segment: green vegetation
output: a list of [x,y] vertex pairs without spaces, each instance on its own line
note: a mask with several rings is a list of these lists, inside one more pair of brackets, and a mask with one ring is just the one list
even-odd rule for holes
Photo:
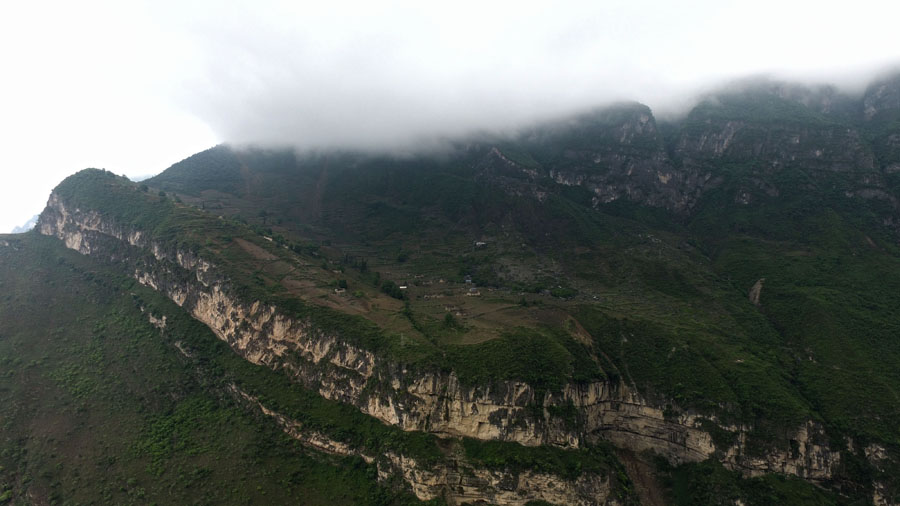
[[418,432],[405,432],[396,427],[385,425],[373,418],[363,414],[357,408],[338,402],[325,400],[316,392],[305,389],[282,372],[276,372],[265,366],[252,364],[234,353],[227,344],[218,339],[204,326],[186,315],[180,314],[171,303],[152,292],[145,292],[138,303],[171,316],[167,321],[167,332],[171,339],[180,339],[184,348],[197,357],[202,357],[202,365],[215,375],[215,384],[222,389],[233,383],[246,393],[255,397],[266,407],[289,417],[309,429],[319,431],[334,439],[374,455],[380,455],[391,450],[428,463],[441,458],[435,436]]
[[[372,320],[302,300],[286,289],[280,274],[299,262],[325,263],[328,276],[335,264],[311,241],[256,225],[214,218],[199,210],[142,192],[133,184],[101,171],[85,171],[61,184],[57,192],[63,198],[148,231],[155,240],[197,252],[227,273],[241,299],[275,303],[282,311],[361,346],[417,367],[454,370],[467,386],[507,379],[526,380],[541,391],[558,389],[567,382],[613,378],[632,383],[662,403],[704,411],[734,422],[752,421],[763,441],[810,418],[823,421],[839,433],[900,443],[896,430],[888,422],[895,414],[891,391],[899,387],[890,371],[897,358],[889,337],[897,324],[886,310],[898,293],[891,273],[898,272],[893,249],[872,250],[864,238],[879,237],[863,213],[847,208],[835,190],[766,198],[767,207],[736,207],[733,196],[745,185],[753,166],[723,162],[718,166],[726,181],[706,196],[687,225],[656,215],[649,226],[635,220],[640,214],[602,214],[555,194],[539,212],[530,201],[471,188],[452,174],[463,169],[446,167],[414,177],[411,170],[424,171],[410,162],[382,169],[370,168],[352,188],[340,186],[341,193],[371,200],[360,193],[363,184],[373,184],[366,195],[384,192],[385,200],[364,212],[366,228],[385,238],[397,237],[396,227],[411,230],[386,202],[421,207],[429,194],[439,199],[465,197],[466,203],[453,204],[449,217],[463,217],[461,205],[475,209],[486,227],[503,208],[515,210],[515,226],[527,241],[543,233],[552,244],[566,276],[533,277],[528,281],[507,281],[509,261],[533,268],[534,253],[509,253],[509,245],[494,240],[489,248],[459,251],[451,280],[470,273],[474,286],[508,289],[507,301],[525,314],[533,303],[514,291],[547,292],[588,331],[590,343],[586,345],[558,323],[541,323],[495,331],[491,339],[477,339],[482,328],[466,319],[446,321],[447,311],[429,313],[420,303],[421,290],[400,290],[398,282],[435,263],[432,243],[425,234],[418,249],[373,247],[331,256],[342,270],[329,286],[377,286],[383,294],[405,301],[398,313],[410,327],[389,330]],[[777,185],[792,189],[814,181],[801,170],[780,172]],[[757,279],[765,277],[762,312],[746,302],[746,291]],[[850,350],[842,336],[862,334],[882,344],[861,350]],[[861,421],[856,407],[863,399],[885,399],[869,404],[871,413]],[[824,259],[856,279],[837,280]],[[743,106],[727,103],[716,114],[738,114]],[[760,115],[772,115],[781,102],[761,106]],[[591,293],[605,296],[602,304],[585,304]],[[843,377],[844,392],[830,386],[835,375]],[[284,175],[269,161],[264,176]],[[246,212],[271,222],[273,211]],[[382,266],[409,274],[384,276]],[[685,236],[695,248],[674,247]],[[547,243],[534,243],[533,251],[540,251]],[[262,254],[273,267],[260,266]],[[824,191],[833,181],[817,182]],[[354,211],[343,203],[345,218]],[[574,253],[579,248],[591,250],[589,255]],[[818,355],[835,359],[823,364]],[[282,237],[269,243],[263,236]],[[384,169],[385,180],[375,178]]]
[[755,89],[751,86],[744,90],[723,93],[700,104],[692,110],[687,122],[689,128],[694,126],[692,122],[709,119],[716,120],[735,120],[746,121],[756,125],[782,128],[800,125],[838,125],[824,114],[818,113],[798,102],[780,97],[762,88]]
[[400,288],[394,281],[389,280],[381,283],[381,291],[386,294],[396,299],[404,300],[405,296],[404,292]]
[[785,506],[818,505],[836,506],[840,505],[865,504],[865,502],[852,500],[819,488],[798,478],[772,474],[760,478],[742,479],[738,472],[728,471],[717,461],[709,460],[701,463],[687,464],[672,469],[665,461],[659,461],[664,480],[669,492],[669,500],[673,506],[691,506],[695,505],[730,506],[738,501],[749,506],[767,506],[776,504]]
[[[587,355],[587,350],[563,333],[542,333],[526,329],[515,329],[501,338],[474,345],[448,346],[446,350],[447,360],[464,384],[474,386],[508,378],[519,378],[536,388],[539,394],[548,390],[559,390],[568,379],[574,378],[583,381],[603,379],[602,371],[593,362],[578,360]],[[501,356],[505,359],[498,363],[497,356]]]
[[[825,89],[802,89],[762,82],[734,88],[703,100],[685,119],[657,127],[648,107],[625,103],[526,131],[518,136],[471,143],[440,156],[389,157],[349,153],[308,155],[276,150],[235,150],[222,146],[195,155],[141,186],[97,169],[84,171],[62,182],[56,193],[72,206],[95,211],[161,245],[165,254],[187,251],[213,263],[231,294],[248,303],[257,300],[412,371],[454,371],[466,387],[520,379],[535,387],[539,396],[568,384],[603,380],[636,389],[672,419],[685,412],[706,414],[725,424],[752,428],[744,450],[752,456],[788,447],[796,429],[809,420],[824,426],[832,448],[884,446],[892,463],[900,452],[900,343],[900,248],[897,244],[897,203],[900,199],[898,112],[887,94],[864,120],[861,102]],[[136,286],[141,302],[171,316],[171,332],[205,359],[206,381],[220,389],[230,381],[304,424],[358,448],[377,453],[398,448],[427,462],[443,457],[435,439],[400,433],[301,388],[285,376],[244,363],[200,326],[157,295]],[[665,470],[676,504],[743,498],[744,503],[842,503],[831,495],[779,477],[743,480],[709,462]],[[549,468],[568,474],[580,462],[603,457],[464,442],[469,457],[492,466]],[[104,388],[94,378],[104,370],[102,341],[84,340],[77,362],[48,370],[46,379],[72,399],[90,399]],[[892,464],[874,464],[858,452],[846,451],[835,481],[848,497],[867,496],[873,476],[892,483]],[[155,437],[152,429],[135,449],[144,460],[203,449]],[[129,266],[153,264],[148,252],[110,240],[104,246]],[[151,422],[160,430],[191,434],[192,426],[174,407]],[[184,402],[203,424],[219,424],[216,407],[191,393]],[[573,405],[546,410],[572,429],[583,423]],[[737,434],[708,420],[706,427],[721,448],[735,442]],[[194,282],[194,274],[170,265],[171,282]],[[533,403],[533,415],[543,416],[543,407]]]
[[224,146],[218,146],[192,156],[174,165],[168,169],[170,183],[164,188],[186,193],[194,193],[196,188],[205,187],[211,183],[215,185],[215,190],[231,193],[241,192],[242,188],[240,182],[240,159],[233,151]]
[[374,468],[357,459],[333,457],[309,452],[280,431],[276,425],[241,406],[215,386],[219,380],[209,362],[187,360],[146,320],[131,293],[143,291],[142,287],[61,246],[58,241],[33,234],[9,236],[13,245],[0,248],[0,279],[6,294],[0,298],[0,341],[0,423],[4,437],[0,444],[0,501],[75,504],[248,504],[252,503],[355,504],[417,504],[410,495],[376,484]]
[[600,446],[577,450],[567,450],[551,447],[528,447],[507,444],[497,441],[480,441],[464,437],[463,444],[466,457],[471,461],[492,469],[511,469],[517,471],[529,470],[559,474],[569,479],[577,479],[584,471],[619,480],[619,477],[612,474],[621,470],[621,466],[614,454],[611,446],[605,444]]
[[[386,332],[364,318],[300,300],[289,293],[277,278],[258,265],[261,260],[285,265],[284,269],[297,262],[296,250],[275,247],[251,227],[233,220],[217,219],[190,207],[143,194],[138,187],[124,179],[104,171],[86,170],[65,180],[57,189],[57,194],[71,205],[92,209],[123,223],[132,223],[150,239],[162,243],[164,247],[186,249],[212,262],[227,273],[239,298],[248,301],[259,300],[276,305],[282,312],[301,320],[310,320],[321,330],[337,334],[349,342],[379,353],[389,353],[417,367],[455,370],[464,382],[471,384],[484,380],[525,379],[541,389],[559,389],[573,373],[579,382],[602,377],[595,365],[584,362],[585,353],[566,332],[553,330],[537,332],[525,331],[473,346],[452,346],[445,350],[435,348],[431,330],[441,326],[429,324],[431,320],[414,317],[408,300],[403,313],[422,337],[410,343]],[[394,280],[383,280],[380,290],[394,299],[407,300],[407,295]],[[559,289],[558,296],[575,295],[571,289]],[[349,280],[341,278],[334,281],[339,287],[342,280],[349,287]],[[182,279],[189,280],[189,274],[181,272]],[[381,276],[375,271],[375,280]]]
[[[49,333],[24,321],[0,327],[0,357],[18,386],[3,390],[11,401],[39,390],[44,396],[55,390],[60,405],[42,405],[35,411],[14,408],[6,427],[24,434],[43,410],[61,410],[72,418],[64,430],[80,434],[80,451],[97,452],[99,477],[76,466],[61,469],[46,454],[23,456],[17,446],[0,448],[0,461],[20,477],[39,469],[46,480],[55,480],[56,497],[94,497],[90,483],[110,483],[102,498],[114,502],[138,499],[151,501],[164,491],[175,490],[177,500],[240,502],[260,497],[281,502],[307,496],[313,505],[333,496],[338,504],[407,504],[410,496],[374,484],[374,468],[357,459],[328,457],[308,452],[280,432],[277,425],[231,393],[230,384],[259,400],[263,405],[315,431],[371,455],[402,454],[428,466],[446,457],[435,436],[385,425],[346,404],[326,400],[277,371],[245,361],[202,325],[161,295],[119,275],[115,270],[65,249],[53,239],[31,234],[16,240],[15,248],[0,248],[3,260],[0,281],[17,291],[0,308],[5,315],[42,311],[37,303],[46,286],[66,288],[52,296],[69,311],[56,313],[52,321],[35,317],[56,330]],[[583,472],[612,473],[617,462],[601,448],[572,452],[497,442],[482,450],[480,441],[465,441],[462,446],[474,465],[520,470],[527,466],[567,477],[577,477]],[[65,440],[58,435],[38,441],[50,453]],[[44,488],[45,481],[37,480],[14,490],[15,495]],[[157,330],[147,322],[148,315],[166,316],[165,330]],[[8,346],[18,347],[27,342],[33,351],[12,355]],[[70,320],[79,322],[77,327],[53,326]],[[229,479],[231,474],[243,476],[238,484]],[[35,372],[41,372],[44,379],[34,383]],[[46,335],[36,340],[25,339],[26,335]],[[64,343],[50,347],[47,339]],[[282,486],[277,492],[267,484]],[[103,442],[92,440],[103,433]]]
[[[355,407],[324,399],[316,393],[300,386],[281,372],[275,372],[267,367],[254,365],[234,354],[226,344],[215,338],[209,330],[191,318],[178,312],[171,302],[150,291],[142,290],[142,298],[135,303],[149,308],[162,310],[168,315],[166,335],[171,339],[179,339],[181,346],[197,357],[203,357],[202,366],[215,373],[214,384],[223,387],[233,383],[268,407],[301,423],[306,428],[319,431],[334,439],[374,455],[395,452],[414,458],[427,466],[443,458],[436,436],[419,432],[405,432],[396,427],[388,426],[362,413]],[[555,474],[568,478],[578,477],[582,472],[607,473],[616,463],[607,446],[575,451],[538,447],[525,447],[514,443],[464,440],[463,447],[473,462],[493,468],[519,470],[532,465],[544,472]]]

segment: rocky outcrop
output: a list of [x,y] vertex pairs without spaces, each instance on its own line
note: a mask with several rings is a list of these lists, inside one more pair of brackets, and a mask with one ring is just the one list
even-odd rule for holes
[[741,471],[746,475],[754,477],[769,473],[775,473],[791,475],[817,482],[823,482],[832,478],[841,461],[841,453],[830,448],[824,429],[820,424],[810,421],[799,428],[789,439],[789,448],[785,450],[774,449],[764,454],[752,456],[738,454],[739,449],[746,446],[747,436],[745,432],[740,432],[738,444],[733,446],[726,452],[725,461],[733,469]]
[[877,119],[881,116],[893,115],[900,112],[900,73],[880,79],[868,86],[863,98],[863,113],[866,120],[872,120]]
[[[740,184],[734,202],[745,205],[756,204],[755,195],[777,197],[786,191],[781,174],[787,169],[819,174],[820,183],[807,182],[812,190],[818,183],[822,189],[844,187],[848,198],[859,196],[870,190],[884,191],[889,187],[881,179],[881,167],[900,166],[900,136],[879,130],[870,132],[869,126],[892,120],[899,112],[900,81],[896,78],[873,84],[862,101],[841,93],[831,86],[811,87],[778,82],[741,83],[706,98],[672,129],[671,137],[664,140],[650,109],[640,104],[621,104],[529,130],[516,139],[517,145],[535,164],[523,163],[520,156],[503,158],[508,174],[526,175],[533,180],[544,177],[560,185],[583,187],[591,193],[594,207],[623,200],[666,209],[685,216],[691,213],[707,193],[727,183]],[[861,118],[865,107],[865,117],[879,119],[866,125]],[[545,195],[547,191],[539,186],[530,193]]]
[[684,129],[676,144],[675,153],[685,167],[706,168],[715,162],[752,163],[751,172],[761,175],[771,174],[786,167],[795,167],[824,172],[842,172],[873,171],[875,166],[874,158],[870,150],[866,147],[857,131],[838,124],[814,124],[766,123],[738,116],[731,118],[723,118],[714,113],[716,106],[710,105],[710,110],[698,109],[689,120],[692,127]]
[[540,160],[548,177],[558,184],[569,186],[581,186],[592,193],[594,207],[622,199],[641,202],[648,205],[667,208],[676,212],[686,212],[692,208],[700,194],[700,190],[709,182],[711,175],[692,170],[675,170],[666,151],[654,117],[649,108],[640,103],[616,105],[555,124],[547,125],[524,134],[520,141],[527,150],[543,154]]
[[873,82],[867,89],[862,100],[865,120],[865,127],[873,141],[873,148],[883,169],[886,174],[894,174],[900,170],[900,132],[897,127],[900,123],[900,73]]
[[[711,454],[713,447],[707,434],[693,426],[697,420],[666,421],[660,410],[649,407],[637,394],[625,386],[600,382],[568,385],[560,391],[540,394],[528,384],[510,380],[482,386],[464,386],[453,372],[410,371],[351,344],[334,334],[322,332],[311,321],[292,318],[271,304],[242,302],[230,294],[226,283],[211,264],[187,252],[174,251],[143,241],[143,234],[100,222],[93,211],[69,210],[60,200],[53,197],[40,225],[42,233],[59,237],[70,247],[86,254],[107,256],[113,261],[124,261],[136,280],[161,292],[206,325],[221,339],[252,363],[291,370],[297,380],[329,399],[345,402],[386,423],[408,430],[426,431],[442,435],[511,441],[532,446],[545,444],[576,448],[595,435],[608,432],[611,438],[625,442],[646,437],[675,461],[699,460]],[[547,412],[536,418],[529,405],[562,406],[570,403],[588,413],[586,428],[570,427]],[[110,239],[154,252],[151,264],[141,251],[135,251],[130,259]]]
[[531,501],[544,501],[552,504],[585,506],[596,505],[616,505],[620,503],[612,493],[610,478],[589,473],[582,473],[576,480],[565,480],[555,475],[530,471],[518,472],[503,470],[490,470],[473,465],[458,455],[451,455],[444,461],[426,466],[409,457],[390,451],[382,455],[372,455],[330,438],[322,433],[305,429],[301,424],[267,408],[256,398],[231,385],[230,390],[235,397],[259,409],[261,413],[274,419],[285,432],[308,447],[326,453],[343,456],[358,456],[368,463],[377,465],[379,480],[388,481],[399,476],[404,480],[415,495],[422,500],[441,498],[451,505],[483,502],[501,505],[523,505]]
[[[489,469],[468,462],[459,452],[450,453],[440,462],[423,465],[415,459],[393,451],[378,455],[355,448],[346,443],[332,439],[324,433],[306,428],[300,423],[265,406],[258,398],[247,393],[234,384],[229,384],[226,390],[234,399],[258,410],[264,415],[273,419],[283,431],[304,445],[317,451],[332,455],[362,458],[366,463],[376,465],[379,481],[389,482],[400,477],[417,498],[426,501],[440,498],[450,505],[485,503],[515,506],[534,501],[544,501],[552,504],[585,506],[600,505],[614,506],[621,503],[614,492],[610,477],[584,471],[573,480],[547,473]],[[157,317],[142,306],[140,311],[145,312],[151,325],[163,332],[166,328],[166,316]],[[181,354],[190,359],[196,358],[178,340],[174,345]]]
[[749,292],[748,297],[751,303],[757,306],[761,305],[760,304],[760,299],[762,291],[765,278],[761,278],[752,286]]
[[798,83],[782,82],[770,82],[768,87],[770,93],[784,99],[798,103],[810,110],[823,115],[838,117],[858,117],[858,103],[854,98],[841,92],[833,85],[815,85],[811,86]]
[[[463,436],[486,440],[512,441],[525,445],[554,445],[572,449],[601,439],[635,452],[652,451],[675,463],[698,461],[715,456],[729,467],[753,473],[780,472],[817,480],[828,479],[840,461],[840,453],[828,449],[818,427],[808,424],[799,429],[791,444],[764,455],[746,455],[747,427],[724,426],[713,417],[661,407],[672,402],[652,403],[624,384],[611,382],[571,383],[558,391],[541,393],[523,381],[504,381],[489,385],[465,386],[453,372],[408,369],[360,347],[334,333],[324,332],[308,319],[297,318],[271,304],[238,300],[225,277],[214,265],[191,252],[158,244],[141,231],[129,229],[90,210],[71,208],[54,194],[40,220],[39,229],[42,234],[56,236],[72,249],[122,265],[139,282],[161,292],[206,325],[243,357],[254,363],[289,370],[298,382],[330,399],[353,405],[365,413],[404,430],[426,431],[445,436]],[[549,408],[571,406],[578,412],[579,424],[551,415]],[[717,446],[707,428],[711,425],[734,435],[732,444]],[[447,471],[437,481],[462,478]],[[414,480],[426,482],[432,479],[422,474]],[[487,484],[502,478],[483,477]],[[535,413],[534,405],[545,408]],[[520,476],[520,480],[540,479]]]

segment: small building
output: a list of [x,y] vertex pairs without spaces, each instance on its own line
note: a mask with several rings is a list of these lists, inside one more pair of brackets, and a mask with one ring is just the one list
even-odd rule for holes
[[471,287],[466,294],[466,296],[481,296],[480,291],[475,287]]

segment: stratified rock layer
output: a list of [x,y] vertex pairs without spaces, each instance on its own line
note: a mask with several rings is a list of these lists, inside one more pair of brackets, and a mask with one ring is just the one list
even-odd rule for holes
[[[600,438],[635,452],[652,451],[674,463],[693,462],[716,456],[727,466],[754,475],[775,471],[814,480],[828,480],[840,462],[840,452],[828,448],[822,429],[812,421],[798,428],[792,448],[775,449],[766,455],[746,456],[744,449],[749,427],[723,426],[714,419],[688,412],[675,416],[666,416],[663,406],[653,404],[625,384],[605,382],[567,385],[560,390],[539,396],[533,387],[521,381],[505,381],[472,387],[463,386],[454,373],[411,371],[317,328],[311,321],[292,319],[276,307],[256,301],[241,301],[229,293],[227,279],[209,262],[188,251],[169,250],[148,239],[145,232],[129,229],[90,210],[71,209],[54,194],[38,225],[41,233],[58,237],[70,248],[109,261],[119,262],[141,283],[159,291],[197,318],[249,362],[291,370],[296,380],[328,399],[354,405],[364,413],[408,431],[426,431],[441,435],[516,442],[525,445],[552,445],[575,448]],[[584,424],[572,428],[545,408],[572,405],[580,412]],[[706,428],[710,423],[735,435],[734,444],[718,448]],[[544,405],[543,416],[535,416],[529,405]]]

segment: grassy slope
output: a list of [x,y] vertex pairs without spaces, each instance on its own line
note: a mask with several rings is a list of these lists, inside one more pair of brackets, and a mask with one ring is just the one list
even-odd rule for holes
[[0,483],[17,502],[84,504],[256,504],[260,503],[347,504],[404,504],[416,501],[376,485],[373,468],[353,459],[325,457],[307,452],[268,421],[245,411],[208,384],[206,378],[151,326],[134,302],[131,283],[110,275],[87,259],[65,249],[54,239],[31,235],[6,236],[16,247],[0,247],[0,281],[4,295],[0,301],[0,352],[3,376],[0,386],[0,416],[3,438],[0,442]]
[[[593,345],[604,352],[596,360],[608,374],[636,383],[647,393],[671,398],[680,405],[715,412],[733,424],[752,420],[757,427],[750,451],[762,451],[769,444],[787,436],[799,423],[810,418],[823,421],[833,430],[841,417],[855,416],[854,404],[864,403],[876,386],[890,379],[889,370],[851,378],[842,392],[835,392],[831,383],[795,374],[799,346],[786,340],[769,310],[780,281],[778,275],[767,278],[762,311],[748,302],[746,292],[756,279],[758,266],[780,255],[758,231],[772,230],[773,224],[793,223],[789,211],[751,218],[738,208],[728,215],[735,223],[723,220],[720,214],[701,212],[688,229],[655,215],[650,221],[659,228],[651,228],[627,216],[642,216],[641,210],[613,209],[618,215],[581,215],[576,207],[568,216],[579,216],[578,239],[593,250],[587,257],[561,242],[554,256],[573,265],[578,277],[596,281],[592,289],[603,296],[588,305],[583,297],[568,303],[529,298],[526,302],[549,303],[573,314],[594,339]],[[801,504],[812,498],[834,504],[836,497],[815,491],[801,481],[738,480],[732,473],[719,480],[706,480],[707,467],[687,466],[674,474],[670,485],[697,487],[705,495],[738,488],[743,496],[759,504],[758,497],[779,497],[785,504]],[[481,381],[508,375],[524,375],[554,361],[554,352],[524,353],[521,359],[508,360],[498,369],[491,356],[510,357],[509,344],[496,341],[479,347],[450,347],[451,354],[466,353],[467,359],[458,361],[463,374]],[[874,427],[889,422],[892,405],[887,397],[875,424],[853,424],[835,433],[890,442],[894,436]],[[878,251],[874,262],[856,261],[857,266],[872,276],[895,261],[891,251]],[[827,410],[812,390],[845,398],[847,405],[827,400]],[[806,226],[833,227],[834,223],[815,223],[828,213],[815,205],[816,214]],[[860,479],[860,473],[849,464],[838,480]],[[806,368],[828,376],[832,365],[804,364]],[[741,236],[744,242],[723,242],[718,238],[734,239],[736,229],[758,232]],[[849,225],[832,232],[860,235]],[[467,257],[489,257],[489,253],[473,250]],[[753,252],[768,252],[764,258],[753,259]],[[791,229],[778,232],[787,237],[797,234]],[[883,319],[890,313],[873,307]],[[896,358],[884,355],[881,360],[888,364]],[[717,435],[726,443],[731,436],[726,433]],[[562,206],[576,206],[567,199],[561,201]],[[508,366],[525,366],[520,373]],[[723,198],[731,198],[726,184]],[[517,337],[515,345],[528,343]],[[435,243],[424,242],[423,250]]]
[[[277,412],[373,456],[396,451],[428,465],[456,451],[489,468],[535,469],[575,479],[584,470],[611,476],[627,499],[628,483],[610,449],[601,447],[577,451],[523,447],[515,444],[445,441],[442,450],[434,436],[391,428],[349,406],[327,400],[296,385],[280,372],[247,363],[205,328],[159,294],[64,248],[53,239],[31,234],[11,238],[15,248],[0,247],[3,288],[12,290],[1,307],[0,359],[10,367],[7,377],[16,378],[15,387],[5,389],[12,446],[3,447],[5,478],[16,495],[31,493],[81,501],[99,497],[110,503],[152,500],[164,491],[182,502],[259,502],[262,497],[282,504],[302,496],[306,504],[398,504],[416,501],[374,484],[374,467],[352,458],[328,458],[307,453],[280,433],[269,420],[249,415],[223,393],[232,382]],[[164,334],[149,326],[140,307],[153,314],[169,316]],[[36,427],[42,419],[59,410],[62,414],[52,434]],[[40,310],[48,302],[41,297],[50,286],[54,304],[67,309],[48,316]],[[83,458],[98,465],[86,474],[83,467],[64,467]],[[37,441],[43,449],[37,456],[20,442]],[[176,352],[175,341],[195,358],[188,361]],[[73,439],[80,455],[63,453]],[[31,398],[31,409],[20,408]]]
[[[900,376],[896,374],[900,353],[896,340],[900,319],[892,308],[900,304],[900,253],[893,238],[873,223],[875,202],[849,201],[833,189],[833,182],[819,174],[813,187],[799,194],[766,199],[758,206],[747,207],[717,203],[699,211],[692,226],[697,233],[703,233],[705,244],[713,259],[714,268],[736,286],[747,289],[761,278],[765,278],[760,311],[775,332],[776,347],[785,351],[789,360],[781,365],[784,372],[821,416],[846,435],[871,438],[900,445],[900,435],[895,424]],[[719,192],[725,197],[729,191],[727,184]]]
[[[893,391],[900,389],[892,364],[899,363],[889,337],[900,322],[888,309],[896,297],[893,278],[898,256],[874,225],[878,202],[849,202],[839,197],[846,184],[844,174],[813,174],[790,168],[769,176],[780,187],[794,190],[773,198],[759,191],[753,207],[734,205],[734,194],[755,177],[750,166],[725,161],[712,168],[725,179],[720,188],[708,194],[687,226],[671,218],[622,205],[608,206],[599,213],[585,207],[578,193],[565,188],[538,207],[532,198],[509,196],[497,187],[472,181],[473,171],[448,164],[417,167],[412,161],[391,165],[380,162],[355,170],[344,168],[329,180],[331,207],[341,210],[345,228],[364,227],[370,236],[385,238],[380,242],[345,242],[340,246],[385,259],[373,269],[447,277],[482,272],[478,285],[494,282],[509,289],[494,295],[511,305],[539,303],[573,315],[592,338],[593,360],[578,367],[571,357],[587,355],[565,338],[541,341],[547,372],[540,379],[550,385],[560,383],[556,373],[585,379],[614,376],[636,384],[648,394],[674,400],[679,405],[716,413],[727,420],[767,426],[763,440],[810,418],[824,421],[843,434],[897,444],[899,431],[890,422],[894,415]],[[536,369],[527,350],[512,357],[500,334],[474,348],[452,344],[465,339],[448,331],[445,345],[438,331],[444,301],[428,304],[412,296],[409,308],[427,337],[449,351],[450,365],[475,381],[512,376],[521,377]],[[832,130],[835,122],[778,100],[761,103],[748,114],[743,103],[726,103],[723,109],[697,112],[718,120],[739,114],[761,126],[774,122],[784,128],[811,123]],[[504,264],[550,274],[543,287],[578,286],[574,300],[517,295],[530,287],[501,269]],[[470,229],[486,232],[502,223],[512,238],[495,240],[487,250],[444,249],[445,239]],[[486,315],[468,319],[473,330],[491,314],[486,303],[459,305],[465,313]],[[754,281],[766,277],[761,309],[750,304],[746,294]],[[274,173],[270,163],[253,181],[263,180],[304,169],[285,167]],[[360,214],[353,203],[381,198],[381,205]],[[398,263],[390,257],[414,241],[409,261]],[[556,336],[566,319],[559,317],[542,333]],[[527,318],[532,308],[513,314],[532,328],[543,325]],[[439,222],[413,233],[424,214]],[[874,397],[866,416],[861,417],[856,405]],[[454,265],[445,271],[428,271],[430,265]],[[517,335],[511,341],[529,350],[528,342]],[[516,251],[511,245],[530,240],[529,247]],[[866,236],[883,246],[867,246]],[[815,314],[829,316],[823,326]],[[544,263],[550,254],[556,270]],[[441,237],[431,237],[434,230],[446,231]],[[334,198],[339,194],[354,195],[353,199]],[[560,360],[554,350],[567,349]]]
[[[149,232],[150,236],[168,246],[177,246],[195,251],[224,270],[233,282],[236,292],[246,300],[263,300],[275,303],[283,310],[300,318],[309,318],[324,330],[336,332],[349,341],[376,352],[389,354],[412,365],[459,370],[465,383],[474,383],[487,379],[528,378],[559,386],[562,380],[576,372],[585,379],[603,377],[597,368],[580,360],[584,353],[583,346],[566,333],[543,329],[503,329],[497,332],[498,339],[509,344],[501,351],[518,350],[522,360],[535,356],[532,351],[552,350],[559,360],[547,362],[544,368],[526,367],[499,350],[496,344],[486,343],[469,346],[443,345],[429,332],[421,332],[428,325],[435,326],[436,317],[420,317],[403,311],[402,304],[392,313],[408,321],[409,334],[383,328],[370,320],[322,303],[323,299],[297,296],[289,289],[290,281],[306,275],[318,277],[317,284],[333,276],[351,277],[351,290],[365,289],[365,297],[373,299],[373,304],[385,304],[385,297],[370,287],[373,274],[332,273],[319,267],[320,257],[298,254],[286,246],[297,244],[267,241],[253,228],[231,220],[220,219],[152,192],[140,191],[139,186],[105,172],[89,169],[67,179],[55,191],[71,205],[89,208]],[[282,269],[268,269],[275,264],[284,265]],[[322,293],[326,296],[332,290],[326,286]],[[485,378],[484,371],[490,371],[491,378]],[[297,273],[285,275],[285,270]]]
[[[824,173],[820,162],[804,169],[803,162],[762,173],[742,159],[704,161],[723,182],[705,197],[688,223],[622,202],[602,207],[600,214],[585,207],[590,198],[576,189],[553,187],[546,202],[508,194],[462,161],[453,163],[332,160],[307,166],[279,163],[258,154],[241,155],[243,191],[212,196],[252,221],[294,238],[335,238],[334,259],[349,251],[369,258],[376,269],[399,281],[420,274],[460,281],[463,273],[478,274],[478,285],[498,284],[511,290],[495,296],[506,304],[519,302],[519,290],[577,287],[573,300],[527,295],[520,302],[574,315],[587,332],[594,367],[579,368],[571,358],[557,359],[561,346],[573,359],[585,350],[569,348],[570,339],[544,339],[548,370],[539,377],[552,387],[562,375],[590,377],[615,376],[636,384],[646,394],[675,400],[680,406],[715,412],[727,420],[755,423],[761,443],[783,437],[803,419],[824,421],[839,447],[844,436],[861,443],[880,442],[894,452],[900,443],[900,429],[894,424],[900,382],[896,341],[900,320],[896,311],[900,269],[895,241],[881,226],[879,218],[892,210],[883,200],[846,199],[845,195],[866,172]],[[711,122],[741,119],[753,125],[747,140],[809,128],[815,142],[842,141],[843,117],[820,115],[788,101],[762,96],[740,96],[700,108],[682,128],[703,130]],[[457,346],[465,337],[435,330],[442,311],[412,298],[409,308],[424,349],[446,349],[453,366],[475,381],[507,376],[520,377],[534,370],[526,340],[511,337],[526,351],[511,358],[498,333],[477,347]],[[536,160],[553,161],[553,151],[529,153],[527,147],[512,145],[503,151],[532,170],[542,168]],[[173,172],[150,183],[201,194],[196,184]],[[283,195],[292,184],[316,207],[292,208]],[[746,292],[759,278],[766,278],[759,309],[748,302]],[[555,337],[566,317],[528,326]],[[472,240],[486,237],[494,241],[488,250],[469,250]],[[756,186],[761,178],[782,190],[773,198]],[[854,469],[851,462],[843,471],[850,480],[875,471]],[[753,205],[735,204],[739,192],[751,190]],[[488,314],[484,303],[462,308],[476,314]],[[301,224],[277,221],[282,209]],[[863,140],[886,139],[887,126]],[[875,147],[881,166],[892,155]],[[351,286],[369,281],[350,271]],[[896,189],[896,177],[887,174],[887,187]],[[475,330],[482,316],[464,321]],[[265,209],[276,210],[267,219],[256,214]],[[191,161],[196,167],[206,167],[200,158]],[[406,251],[409,261],[396,260]]]
[[772,474],[756,478],[742,479],[738,473],[728,471],[717,462],[710,460],[702,463],[686,464],[674,469],[660,462],[660,473],[663,483],[667,487],[668,499],[673,506],[690,506],[697,505],[720,506],[731,506],[739,500],[747,506],[765,506],[774,505],[793,506],[810,505],[831,506],[868,504],[865,499],[849,499],[809,485],[798,478],[781,476]]

